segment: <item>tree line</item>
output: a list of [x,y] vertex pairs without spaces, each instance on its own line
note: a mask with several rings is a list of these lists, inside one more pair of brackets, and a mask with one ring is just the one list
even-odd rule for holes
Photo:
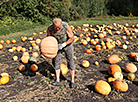
[[58,17],[65,21],[70,21],[75,20],[88,18],[100,16],[106,16],[111,15],[120,16],[118,15],[127,16],[138,16],[138,0],[0,0],[0,20],[2,20],[5,16],[9,16],[17,18],[21,17],[25,17],[34,22],[42,22],[42,24],[46,23],[47,21],[51,20],[56,17]]

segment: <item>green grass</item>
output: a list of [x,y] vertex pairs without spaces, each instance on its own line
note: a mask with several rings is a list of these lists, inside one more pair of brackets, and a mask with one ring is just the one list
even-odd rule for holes
[[138,24],[138,17],[97,17],[95,18],[91,18],[83,20],[74,21],[70,21],[69,24],[72,25],[76,26],[80,26],[84,24],[96,25],[100,25],[104,24],[111,25],[114,23],[118,23],[123,25],[127,23],[130,25],[133,25]]
[[[76,26],[82,26],[84,24],[97,25],[101,25],[105,24],[108,25],[112,25],[114,23],[121,24],[123,25],[127,23],[130,25],[134,25],[138,24],[138,17],[122,17],[124,16],[119,17],[113,16],[114,17],[110,16],[108,18],[108,16],[106,17],[100,17],[88,18],[83,20],[79,20],[67,22],[71,25]],[[27,28],[30,30],[26,30],[22,29],[22,31],[8,34],[0,34],[0,40],[4,40],[4,41],[8,39],[10,40],[14,39],[18,39],[22,36],[27,36],[27,37],[32,35],[35,31],[35,33],[44,32],[42,31],[47,30],[47,28],[50,23],[48,24],[42,25],[38,24],[34,24],[35,26],[36,27],[31,27],[31,25],[29,25],[27,26],[31,28]],[[7,23],[3,23],[6,24],[7,24],[7,27],[9,24],[9,28],[13,22],[17,22],[13,20],[12,23],[10,23],[8,22],[10,19],[11,18],[7,18]],[[27,20],[23,20],[23,22],[25,21]],[[19,26],[21,26],[20,24]]]

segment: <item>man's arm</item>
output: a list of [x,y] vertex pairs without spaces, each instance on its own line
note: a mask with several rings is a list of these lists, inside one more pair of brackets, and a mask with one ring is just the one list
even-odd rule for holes
[[71,43],[75,40],[74,35],[70,26],[68,24],[67,29],[67,34],[69,38],[66,42],[66,46],[67,45]]

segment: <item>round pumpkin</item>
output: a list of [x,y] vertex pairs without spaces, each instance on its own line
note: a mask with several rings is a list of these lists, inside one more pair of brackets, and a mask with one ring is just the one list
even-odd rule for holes
[[24,66],[23,64],[18,67],[18,68],[21,72],[25,70],[26,69],[25,64]]
[[83,60],[81,64],[83,67],[89,67],[90,65],[89,61],[85,60]]
[[42,40],[40,44],[41,48],[41,50],[42,54],[49,58],[53,58],[57,55],[58,49],[58,44],[57,40],[53,37],[51,36],[49,36],[43,39]]
[[138,55],[138,53],[134,52],[130,52],[129,57],[133,58],[133,56],[134,58],[137,53]]
[[92,51],[89,49],[87,49],[86,52],[87,54],[91,54]]
[[106,81],[100,80],[96,82],[94,87],[96,92],[97,92],[103,95],[108,95],[111,91],[111,87]]
[[5,43],[8,44],[10,43],[10,40],[6,40]]
[[24,52],[21,58],[21,61],[24,63],[28,63],[30,57],[28,52]]
[[112,65],[111,64],[108,68],[108,71],[109,75],[112,75],[116,72],[121,72],[122,74],[122,71],[119,65],[115,64]]
[[3,45],[1,43],[0,45],[0,49],[3,49]]
[[128,63],[125,67],[125,71],[127,72],[134,73],[137,71],[137,66],[136,65],[132,63]]
[[33,71],[37,71],[38,70],[38,66],[36,64],[32,64],[31,67],[32,72]]
[[97,51],[100,51],[102,47],[100,46],[102,45],[96,45],[95,48]]
[[123,74],[120,72],[115,72],[113,75],[114,78],[117,79],[123,80]]
[[16,40],[14,39],[10,42],[15,43],[16,43]]
[[5,75],[6,76],[2,76],[0,80],[0,85],[7,84],[8,83],[10,79],[9,76]]
[[128,73],[127,76],[128,80],[129,80],[133,81],[135,78],[135,74],[133,73]]
[[63,75],[67,74],[68,70],[67,66],[65,64],[61,64],[60,67],[60,73]]
[[107,62],[110,63],[115,64],[113,63],[118,63],[120,60],[118,56],[119,55],[110,55],[112,56],[108,57]]
[[17,46],[16,49],[19,53],[22,48],[21,46]]
[[38,52],[34,52],[33,51],[32,56],[38,58],[39,55]]
[[126,92],[128,89],[128,84],[123,80],[117,80],[114,84],[115,91],[116,90],[120,92]]

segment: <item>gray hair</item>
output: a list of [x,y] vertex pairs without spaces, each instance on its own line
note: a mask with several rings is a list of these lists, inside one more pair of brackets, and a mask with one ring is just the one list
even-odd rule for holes
[[58,24],[61,22],[63,21],[59,18],[58,19],[60,20],[56,20],[56,22],[55,19],[57,19],[58,18],[56,18],[54,19],[53,20],[53,24],[55,20],[55,22]]

